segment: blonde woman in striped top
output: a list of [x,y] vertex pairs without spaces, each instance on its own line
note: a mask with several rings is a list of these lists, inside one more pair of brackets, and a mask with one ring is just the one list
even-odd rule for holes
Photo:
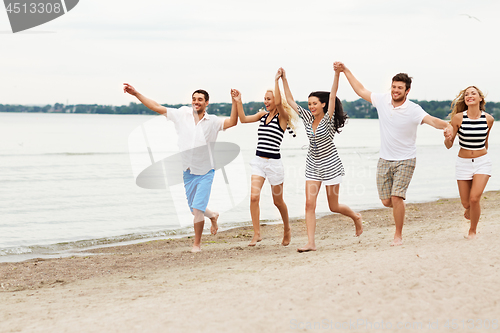
[[[289,245],[291,238],[288,210],[283,198],[284,169],[281,158],[280,148],[284,133],[288,126],[292,131],[294,122],[297,117],[286,101],[279,93],[275,94],[272,90],[268,90],[264,97],[264,103],[266,110],[260,111],[253,115],[245,115],[241,99],[241,93],[237,90],[233,88],[232,93],[233,100],[236,102],[239,119],[243,123],[259,122],[258,135],[258,139],[255,158],[249,163],[252,167],[250,209],[254,233],[253,237],[248,246],[255,246],[258,242],[262,241],[260,230],[260,196],[261,190],[266,179],[267,179],[271,186],[273,201],[275,205],[278,209],[282,218],[284,226],[284,236],[281,244],[285,246]],[[279,76],[275,77],[275,87],[278,83]]]
[[476,86],[470,86],[460,92],[452,103],[451,124],[453,128],[453,133],[449,136],[445,138],[444,144],[448,149],[452,147],[455,138],[458,133],[460,148],[456,163],[456,177],[460,196],[463,207],[465,208],[464,217],[470,221],[470,228],[466,238],[471,239],[476,238],[477,228],[481,212],[480,203],[480,199],[490,177],[491,176],[492,164],[487,152],[489,134],[494,122],[493,117],[485,112],[485,102],[484,95]]

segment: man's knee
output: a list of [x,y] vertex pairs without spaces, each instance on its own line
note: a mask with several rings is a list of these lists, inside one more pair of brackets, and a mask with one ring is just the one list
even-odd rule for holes
[[196,209],[193,208],[192,213],[194,215],[194,219],[195,223],[204,221],[204,212],[200,210]]
[[382,204],[386,207],[390,207],[394,206],[392,204],[392,199],[390,198],[388,199],[381,199]]
[[405,199],[402,197],[396,196],[392,196],[390,200],[391,200],[391,205],[393,208],[396,207],[406,204],[404,202]]

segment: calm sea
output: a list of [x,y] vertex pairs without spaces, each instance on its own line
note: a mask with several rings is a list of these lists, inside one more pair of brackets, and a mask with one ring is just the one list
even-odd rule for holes
[[[173,127],[160,116],[123,115],[51,114],[0,113],[0,261],[18,261],[36,257],[59,257],[96,246],[133,242],[144,239],[181,237],[192,234],[192,221],[187,210],[181,184],[167,186],[163,189],[145,189],[136,185],[136,176],[149,165],[174,154],[176,147]],[[382,207],[377,197],[375,174],[379,148],[379,135],[378,120],[351,119],[335,141],[346,172],[341,188],[340,201],[357,211]],[[221,169],[217,171],[210,208],[221,211],[220,224],[222,230],[250,224],[249,203],[250,170],[248,163],[255,154],[257,124],[240,124],[219,134],[218,141],[238,144],[240,152],[225,168],[225,176]],[[407,202],[424,202],[458,195],[454,172],[454,163],[458,150],[457,143],[450,151],[444,148],[442,132],[424,125],[419,127],[417,167],[407,195]],[[286,133],[282,148],[282,157],[286,172],[284,195],[291,217],[304,217],[304,172],[308,141],[300,122],[295,139]],[[490,135],[489,144],[494,166],[493,175],[485,190],[500,190],[500,182],[498,178],[500,163],[500,131],[496,125]],[[261,196],[261,219],[271,223],[279,221],[279,213],[272,203],[270,187],[266,182]],[[324,190],[318,199],[318,215],[328,214]]]

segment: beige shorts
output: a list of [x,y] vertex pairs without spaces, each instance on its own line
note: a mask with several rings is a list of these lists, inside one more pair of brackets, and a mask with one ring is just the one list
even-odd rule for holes
[[398,161],[390,161],[380,158],[377,167],[377,187],[380,200],[389,199],[393,196],[402,197],[400,198],[406,199],[406,192],[412,178],[416,164],[416,158]]

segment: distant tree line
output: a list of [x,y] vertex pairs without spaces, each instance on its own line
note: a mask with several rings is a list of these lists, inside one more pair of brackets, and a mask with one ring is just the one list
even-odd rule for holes
[[[38,112],[53,113],[75,113],[98,114],[137,114],[152,115],[157,114],[139,103],[130,103],[129,105],[117,106],[111,106],[92,104],[65,105],[58,103],[53,105],[39,106],[7,105],[0,104],[0,112],[17,112],[34,113]],[[374,119],[378,118],[376,110],[371,104],[362,99],[350,102],[346,101],[342,102],[344,110],[350,118],[363,118]],[[426,101],[412,100],[423,107],[422,108],[430,114],[441,119],[445,119],[451,111],[450,109],[451,101]],[[229,116],[231,111],[232,103],[210,103],[208,107],[208,112],[216,115]],[[254,114],[264,107],[263,102],[251,102],[243,104],[246,114]],[[496,119],[500,119],[500,103],[490,102],[486,102],[486,112],[490,113]],[[167,107],[178,108],[187,104],[162,104]],[[308,108],[307,102],[296,102],[303,107]]]

